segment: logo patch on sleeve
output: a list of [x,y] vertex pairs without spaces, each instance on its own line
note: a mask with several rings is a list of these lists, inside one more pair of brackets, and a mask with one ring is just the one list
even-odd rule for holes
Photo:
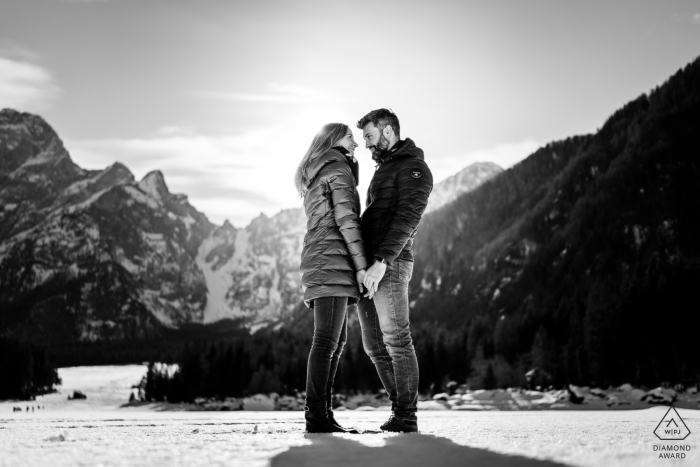
[[422,176],[422,172],[419,170],[412,170],[411,172],[411,176],[416,179],[421,178]]

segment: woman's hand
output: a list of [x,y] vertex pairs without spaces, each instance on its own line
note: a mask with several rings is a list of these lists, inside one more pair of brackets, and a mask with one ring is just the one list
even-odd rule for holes
[[361,270],[356,273],[356,277],[360,294],[362,294],[363,290],[363,282],[366,271],[364,268],[363,270]]

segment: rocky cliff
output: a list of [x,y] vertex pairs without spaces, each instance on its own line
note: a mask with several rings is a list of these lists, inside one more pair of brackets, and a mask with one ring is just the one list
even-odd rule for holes
[[219,228],[188,203],[187,195],[171,194],[161,172],[153,171],[137,182],[126,166],[117,163],[101,171],[87,171],[74,164],[56,133],[41,117],[6,109],[0,112],[0,296],[0,333],[36,340],[65,341],[143,337],[156,334],[162,326],[176,327],[184,323],[209,322],[224,318],[245,317],[250,324],[275,318],[299,301],[298,260],[305,222],[301,210],[284,211],[271,218],[261,216],[244,229],[236,229],[227,223]]
[[[138,182],[126,166],[118,162],[103,170],[84,170],[75,164],[55,131],[40,117],[7,109],[0,113],[0,334],[50,342],[69,342],[105,339],[140,338],[159,334],[163,327],[176,328],[186,323],[209,323],[238,317],[251,328],[280,321],[302,301],[299,265],[306,220],[302,208],[285,210],[272,217],[261,215],[244,228],[236,228],[227,222],[217,227],[189,203],[186,194],[171,194],[161,171],[152,171]],[[431,210],[486,181],[501,170],[493,164],[475,164],[435,187]]]

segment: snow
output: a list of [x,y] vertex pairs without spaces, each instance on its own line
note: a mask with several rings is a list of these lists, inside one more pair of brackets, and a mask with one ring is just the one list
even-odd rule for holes
[[183,217],[180,218],[185,225],[189,228],[196,223],[196,221],[188,212],[187,216]]
[[163,255],[167,255],[167,246],[163,234],[159,233],[145,232],[141,232],[142,238],[147,245],[151,248],[154,253]]
[[148,289],[143,289],[139,291],[140,299],[145,303],[149,311],[164,325],[170,327],[175,327],[172,317],[166,312],[168,311],[166,307],[167,303],[160,298],[161,291]]
[[63,190],[63,195],[68,196],[78,193],[86,189],[89,185],[93,184],[101,178],[105,172],[103,171],[93,177],[77,181],[67,187],[67,188]]
[[[66,209],[66,212],[73,213],[77,211],[85,208],[89,206],[99,199],[103,194],[113,187],[108,187],[104,189],[97,192],[90,197],[86,200],[82,202],[72,205]],[[59,212],[62,210],[60,209],[57,211]]]
[[159,184],[159,180],[162,176],[159,172],[155,171],[146,175],[138,184],[139,188],[145,193],[151,197],[157,200],[161,200],[161,196],[158,189]]
[[16,172],[20,169],[30,166],[52,162],[59,159],[58,155],[52,151],[48,150],[44,150],[29,158],[19,167],[14,171]]
[[139,273],[140,268],[129,259],[125,254],[124,249],[117,247],[115,250],[115,256],[117,261],[128,271],[133,274]]
[[[58,372],[63,384],[59,388],[59,392],[37,397],[36,404],[45,406],[47,412],[81,411],[90,410],[110,411],[115,410],[128,401],[132,385],[138,384],[147,371],[146,365],[117,365],[113,366],[86,366],[59,368]],[[75,390],[81,391],[88,397],[84,400],[67,400],[68,395],[72,395]],[[9,402],[0,402],[0,414],[9,405],[32,405],[32,402],[13,403]]]
[[208,289],[207,296],[207,303],[203,315],[203,321],[207,323],[214,322],[226,318],[231,318],[244,315],[240,307],[236,305],[232,306],[227,299],[230,288],[234,285],[233,281],[234,273],[245,269],[246,252],[248,254],[250,232],[240,229],[236,234],[234,245],[234,253],[230,260],[216,269],[206,262],[206,255],[222,241],[211,235],[203,241],[199,248],[196,263],[203,272]]
[[[652,432],[664,415],[666,407],[629,412],[463,412],[449,411],[419,412],[419,434],[380,433],[359,435],[345,434],[304,434],[303,412],[183,412],[163,410],[164,406],[148,405],[148,409],[134,408],[107,411],[73,410],[12,413],[10,404],[3,404],[0,425],[0,466],[132,465],[241,466],[302,466],[306,465],[349,466],[486,466],[501,467],[528,466],[645,467],[663,465],[653,447],[662,444]],[[343,425],[376,430],[388,417],[388,411],[338,411],[335,418]],[[679,413],[692,433],[683,443],[691,448],[679,465],[696,466],[700,460],[696,433],[700,426],[696,412],[680,409]],[[79,403],[83,401],[69,401],[66,405]]]
[[260,394],[256,394],[256,395],[243,399],[243,406],[245,410],[254,411],[275,411],[275,400],[271,397],[266,395]]
[[135,201],[146,205],[152,209],[158,209],[159,203],[152,198],[146,195],[134,186],[124,186],[124,189]]
[[258,322],[260,323],[256,323],[249,326],[250,333],[253,334],[257,333],[260,330],[266,327],[268,323],[262,322]]
[[491,163],[477,163],[472,164],[456,174],[434,185],[433,191],[430,196],[426,212],[431,212],[453,201],[463,194],[476,188],[502,171],[499,167]]
[[85,229],[85,234],[94,240],[95,240],[99,239],[100,235],[99,230],[96,226],[93,225]]
[[[37,184],[42,181],[46,180],[46,176],[42,174],[30,174],[27,178],[28,181],[32,183]],[[10,176],[12,177],[16,172],[15,170]]]
[[[191,235],[191,230],[192,226],[196,224],[197,221],[188,213],[187,215],[183,217],[179,217],[179,219],[184,223],[187,230],[187,233],[188,239]],[[178,217],[176,216],[175,216],[176,220]]]
[[83,270],[78,267],[77,263],[73,263],[68,266],[68,270],[67,270],[70,276],[70,277],[74,278],[79,276],[82,271]]
[[[209,323],[230,317],[235,313],[231,309],[226,299],[227,292],[231,284],[232,272],[236,270],[231,261],[228,262],[218,269],[214,270],[211,265],[206,262],[206,255],[220,242],[216,237],[209,236],[200,245],[196,259],[196,263],[204,275],[207,288],[207,301],[205,309],[203,313],[203,323]],[[237,243],[239,238],[243,232],[239,231],[236,239]]]
[[[301,252],[302,232],[305,227],[305,217],[302,210],[295,209],[281,212],[269,221],[278,228],[278,234],[260,238],[252,236],[261,222],[269,222],[264,216],[255,220],[248,228],[222,234],[221,230],[214,231],[200,246],[196,260],[197,265],[203,273],[208,289],[208,298],[203,316],[204,322],[213,322],[224,318],[251,317],[258,322],[250,323],[262,328],[296,305],[297,299],[289,291],[300,291],[299,283],[301,274],[298,269],[298,259]],[[229,250],[230,258],[224,253],[212,254],[218,248]],[[300,229],[300,234],[292,233]]]
[[235,241],[235,250],[233,255],[232,260],[239,262],[243,260],[245,253],[249,247],[249,242],[250,232],[246,230],[239,230],[237,234]]
[[[0,466],[129,465],[175,465],[294,466],[298,465],[367,466],[441,466],[464,465],[501,467],[570,465],[579,466],[643,467],[661,465],[655,446],[668,444],[690,446],[681,465],[695,466],[700,464],[698,434],[700,421],[697,410],[677,409],[692,434],[682,442],[659,441],[653,433],[668,409],[665,405],[637,410],[556,411],[552,410],[448,410],[449,403],[469,396],[478,401],[510,400],[507,391],[477,391],[467,394],[443,395],[436,401],[423,402],[418,412],[420,434],[304,434],[303,411],[270,411],[271,403],[295,405],[293,398],[259,394],[245,399],[242,405],[264,411],[191,411],[196,406],[164,403],[126,404],[134,384],[138,383],[146,372],[146,365],[60,368],[59,374],[63,381],[61,392],[37,397],[36,401],[0,401]],[[375,429],[389,417],[388,407],[366,407],[362,410],[336,410],[335,417],[341,424],[367,430]],[[521,398],[534,401],[545,397],[540,391],[522,391]],[[67,400],[76,389],[88,397],[84,400]],[[631,392],[634,388],[625,384],[614,391],[622,393]],[[45,409],[26,412],[26,407],[39,405]],[[578,388],[586,394],[597,393],[596,389]],[[656,392],[670,394],[672,390],[657,388]],[[430,404],[440,404],[433,410],[424,410]],[[17,405],[23,409],[21,413],[11,412]]]

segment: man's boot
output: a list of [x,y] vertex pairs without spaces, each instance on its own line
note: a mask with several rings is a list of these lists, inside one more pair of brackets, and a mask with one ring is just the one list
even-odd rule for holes
[[387,422],[386,422],[379,428],[383,431],[388,432],[401,432],[405,433],[418,431],[417,419],[405,419],[399,418],[392,414]]
[[306,433],[323,433],[346,432],[343,428],[336,424],[328,418],[325,404],[321,404],[317,405],[307,405],[304,407],[305,411],[306,429]]

